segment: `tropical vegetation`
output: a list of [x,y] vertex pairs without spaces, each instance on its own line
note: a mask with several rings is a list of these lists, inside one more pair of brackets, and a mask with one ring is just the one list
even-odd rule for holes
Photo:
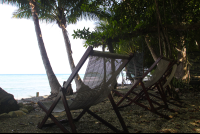
[[[140,52],[144,53],[144,67],[148,67],[161,55],[172,59],[176,59],[179,64],[175,77],[188,82],[189,75],[188,71],[189,71],[188,53],[200,50],[200,39],[198,39],[200,23],[200,2],[195,0],[184,0],[186,1],[178,0],[174,1],[170,0],[165,1],[163,0],[153,0],[149,1],[143,0],[103,0],[101,1],[89,0],[32,0],[36,5],[35,13],[38,19],[44,20],[49,23],[56,22],[62,30],[68,56],[70,66],[72,71],[75,66],[73,60],[71,47],[66,28],[68,24],[76,22],[81,19],[96,19],[100,21],[93,32],[88,28],[78,29],[73,33],[74,38],[85,39],[85,47],[91,46],[96,47],[103,46],[113,53],[123,53]],[[24,17],[29,19],[31,16],[29,6],[22,0],[4,0],[4,2],[14,3],[18,3],[19,9],[14,13],[14,17],[20,18]],[[77,75],[75,79],[78,86],[81,82],[81,78]]]
[[[29,19],[29,18],[33,17],[34,22],[39,46],[41,53],[44,65],[46,70],[50,85],[52,94],[57,94],[59,90],[60,86],[61,87],[52,69],[49,61],[46,52],[42,38],[41,32],[38,19],[39,20],[46,21],[47,23],[51,23],[56,22],[58,25],[62,30],[63,35],[65,43],[67,54],[69,63],[72,72],[75,67],[75,66],[72,55],[71,45],[66,27],[67,27],[67,24],[75,23],[79,20],[84,18],[85,19],[98,19],[97,14],[101,13],[100,14],[99,16],[104,16],[103,12],[97,11],[94,13],[85,11],[81,8],[83,4],[88,2],[89,1],[81,0],[73,0],[69,1],[63,0],[14,0],[4,0],[1,2],[4,2],[8,4],[13,4],[18,6],[19,7],[17,11],[13,13],[13,17],[16,18],[25,18]],[[79,75],[77,74],[75,78],[75,81],[77,89],[76,88],[77,92],[81,85],[82,81]]]
[[[200,22],[200,5],[199,1],[193,0],[185,0],[187,1],[178,0],[174,1],[170,0],[165,1],[163,0],[153,0],[149,1],[143,0],[105,0],[97,9],[93,8],[87,9],[91,6],[85,5],[84,8],[86,10],[93,10],[104,9],[104,12],[110,13],[110,17],[105,20],[100,22],[95,31],[91,31],[87,28],[82,29],[78,29],[73,33],[74,38],[78,38],[85,39],[85,47],[92,45],[93,46],[106,45],[109,49],[111,45],[114,51],[117,53],[144,52],[144,61],[146,68],[161,55],[163,55],[166,57],[176,59],[179,63],[179,65],[175,77],[187,81],[189,76],[188,73],[189,62],[188,61],[188,53],[195,50],[200,50],[199,32]],[[94,3],[97,1],[93,1]]]
[[[10,4],[18,6],[20,8],[14,13],[14,17],[19,17],[19,18],[23,17],[26,18],[30,18],[32,17],[34,22],[36,34],[38,42],[38,44],[41,56],[45,69],[49,83],[51,90],[51,95],[57,94],[58,93],[61,86],[57,79],[56,75],[54,73],[49,60],[45,47],[39,23],[38,14],[38,8],[35,6],[37,5],[35,0],[2,0],[2,3]],[[19,13],[20,11],[24,12],[23,13]],[[17,13],[18,13],[20,14],[18,16]]]

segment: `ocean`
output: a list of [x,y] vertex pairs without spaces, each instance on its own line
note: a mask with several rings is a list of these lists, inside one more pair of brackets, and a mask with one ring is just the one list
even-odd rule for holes
[[[27,98],[34,97],[36,96],[36,92],[39,92],[39,96],[50,95],[50,91],[51,91],[49,84],[48,79],[46,74],[0,74],[0,87],[10,94],[13,94],[15,99]],[[67,80],[70,75],[71,74],[56,74],[56,76],[58,80],[62,87],[64,81],[68,81]],[[72,86],[73,90],[76,90],[76,86],[74,81],[72,81]],[[82,79],[84,75],[85,74],[79,74]]]
[[[20,100],[18,99],[34,97],[36,96],[36,92],[39,92],[39,96],[50,95],[50,88],[47,76],[46,74],[0,74],[0,87],[10,94],[14,95],[14,98]],[[56,76],[58,80],[62,87],[64,81],[68,81],[67,80],[70,75],[71,74],[56,74]],[[74,91],[75,93],[76,89],[76,86],[74,81],[72,81],[72,88]],[[119,76],[118,83],[121,83],[122,78],[120,77]],[[84,74],[79,74],[81,78],[82,80],[84,76]]]

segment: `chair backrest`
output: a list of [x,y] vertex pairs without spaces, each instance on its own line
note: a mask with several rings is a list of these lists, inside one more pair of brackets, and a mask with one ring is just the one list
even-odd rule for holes
[[[171,62],[172,61],[162,56],[160,56],[149,69],[145,72],[141,78],[142,80],[154,69],[155,69],[154,71],[149,78],[149,80],[144,83],[145,88],[146,87],[149,87],[155,84],[163,75],[167,70],[168,69]],[[133,83],[133,84],[128,87],[128,89],[132,88],[135,85],[139,84],[140,78],[138,81]],[[137,89],[142,89],[142,87],[140,86],[136,88],[135,87],[135,91]]]
[[95,51],[93,49],[93,53],[89,56],[89,60],[86,71],[84,75],[83,83],[82,83],[81,87],[76,93],[76,95],[74,99],[69,106],[70,110],[81,109],[86,108],[97,104],[107,98],[110,92],[113,88],[116,83],[116,78],[121,71],[131,58],[130,59],[128,55],[125,55],[125,57],[113,54],[106,53]]
[[158,62],[158,63],[156,68],[152,74],[149,78],[149,79],[144,85],[146,86],[144,87],[148,87],[152,85],[158,81],[163,75],[167,69],[169,65],[170,61],[162,59]]
[[164,89],[171,81],[174,76],[175,73],[177,68],[177,64],[174,64],[171,72],[168,78],[167,79],[167,80],[163,86]]
[[126,75],[126,79],[132,79],[140,77],[142,77],[143,73],[144,73],[143,64],[143,53],[134,53],[134,56],[131,60],[127,66]]

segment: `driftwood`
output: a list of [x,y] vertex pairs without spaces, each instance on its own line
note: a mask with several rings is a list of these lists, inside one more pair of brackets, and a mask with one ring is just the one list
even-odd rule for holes
[[0,87],[0,114],[5,113],[9,113],[7,112],[19,110],[19,105],[18,105],[16,100],[15,100],[13,95],[8,93]]

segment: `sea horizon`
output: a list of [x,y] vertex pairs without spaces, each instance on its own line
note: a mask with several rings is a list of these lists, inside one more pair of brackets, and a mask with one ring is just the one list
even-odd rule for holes
[[[35,97],[37,92],[39,92],[39,96],[51,95],[50,94],[51,91],[48,79],[47,74],[0,74],[0,87],[7,92],[13,95],[15,99],[20,100],[18,99],[26,98]],[[63,82],[68,80],[68,79],[71,74],[55,74],[61,86],[63,86]],[[76,86],[74,80],[71,82],[73,91],[74,93],[76,90]],[[82,79],[84,75],[83,74],[79,74]]]
[[[36,93],[39,92],[39,96],[51,95],[50,94],[51,91],[48,79],[46,74],[0,74],[0,87],[7,92],[13,95],[16,100],[19,100],[23,98],[27,98],[36,97]],[[61,86],[63,86],[63,82],[68,80],[68,79],[71,74],[55,74]],[[71,84],[72,84],[73,93],[74,92],[76,92],[76,85],[74,79]],[[84,76],[84,74],[79,74],[81,78],[82,80]],[[118,81],[120,84],[121,78],[119,76]]]

